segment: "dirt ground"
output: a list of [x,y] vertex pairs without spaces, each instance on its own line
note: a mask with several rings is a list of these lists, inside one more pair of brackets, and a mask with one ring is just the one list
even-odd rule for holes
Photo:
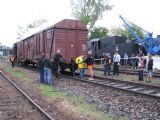
[[[52,98],[51,99],[48,97],[43,95],[40,89],[37,88],[40,86],[41,86],[38,79],[39,79],[39,74],[37,71],[33,71],[29,70],[19,67],[16,66],[14,69],[14,71],[23,71],[26,75],[30,76],[33,80],[32,81],[28,81],[21,79],[17,78],[19,77],[14,77],[9,73],[6,72],[10,77],[12,79],[26,92],[27,92],[28,95],[48,113],[56,118],[56,120],[102,120],[98,118],[95,118],[91,115],[89,114],[85,115],[81,112],[78,112],[75,108],[75,103],[68,101],[64,101],[63,99],[59,98],[58,99]],[[126,80],[132,80],[137,81],[137,79],[138,77],[134,75],[129,75],[121,74],[118,76],[110,76],[117,79]],[[100,72],[94,71],[94,74],[97,75],[103,76],[103,72]],[[88,71],[86,70],[85,72],[87,73]],[[53,92],[55,91],[50,91]],[[53,87],[55,87],[54,85]],[[55,80],[56,82],[56,79]]]
[[1,76],[0,77],[0,120],[46,120],[43,115],[42,117],[38,110],[31,105],[24,97],[24,96],[17,91],[12,85]]
[[38,78],[39,80],[39,73],[37,72],[32,71],[25,69],[17,67],[15,67],[14,70],[21,71],[22,71],[28,75],[32,77],[33,77],[34,80],[30,82],[23,80],[13,76],[9,73],[7,72],[2,68],[1,67],[1,71],[5,73],[11,79],[25,92],[39,105],[50,115],[57,120],[98,120],[97,118],[93,118],[91,115],[83,116],[83,114],[76,111],[74,107],[74,104],[70,102],[66,102],[60,99],[51,99],[45,96],[41,93],[39,89],[37,89],[40,84]]

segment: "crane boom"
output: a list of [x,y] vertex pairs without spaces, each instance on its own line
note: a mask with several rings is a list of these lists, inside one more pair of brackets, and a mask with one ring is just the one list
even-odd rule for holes
[[[126,26],[127,28],[130,32],[137,40],[137,42],[141,44],[149,54],[155,54],[160,53],[160,45],[153,46],[153,42],[152,33],[149,32],[145,30],[131,22],[125,19],[120,15],[121,16],[119,16]],[[135,30],[133,30],[132,26],[134,26],[140,30],[146,33],[147,33],[147,39],[143,39],[139,37]]]

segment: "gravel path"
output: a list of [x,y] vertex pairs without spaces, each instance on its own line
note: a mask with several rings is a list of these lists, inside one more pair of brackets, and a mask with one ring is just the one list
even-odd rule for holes
[[151,98],[149,98],[142,96],[123,92],[109,88],[105,88],[100,86],[73,80],[63,78],[63,80],[55,81],[56,86],[57,90],[60,90],[66,92],[70,94],[79,96],[80,95],[87,96],[86,102],[90,103],[94,103],[98,105],[98,109],[99,107],[105,113],[110,112],[115,115],[117,120],[120,116],[124,116],[128,118],[130,120],[160,120],[160,100],[156,100]]

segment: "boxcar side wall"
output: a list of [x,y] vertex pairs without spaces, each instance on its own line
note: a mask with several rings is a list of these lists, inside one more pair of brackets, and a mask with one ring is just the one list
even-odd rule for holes
[[60,49],[63,57],[68,62],[70,62],[71,59],[75,59],[77,57],[81,55],[86,55],[87,51],[87,29],[84,25],[80,24],[80,22],[76,20],[70,20],[66,19],[68,20],[63,20],[52,26],[31,36],[19,42],[17,42],[17,60],[18,58],[20,62],[24,62],[27,64],[32,64],[37,63],[37,58],[43,53],[45,54],[43,55],[49,54],[51,59],[52,59],[57,49]]

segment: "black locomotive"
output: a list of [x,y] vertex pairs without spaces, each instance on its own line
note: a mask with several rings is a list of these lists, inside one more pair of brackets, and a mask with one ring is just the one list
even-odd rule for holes
[[129,57],[132,56],[133,52],[134,54],[138,54],[139,49],[141,49],[143,53],[144,54],[146,55],[147,53],[143,47],[139,44],[134,41],[136,40],[127,40],[127,38],[122,36],[108,36],[110,37],[99,38],[93,39],[88,42],[88,49],[91,49],[92,50],[95,57],[95,58],[99,58],[103,57],[103,53],[110,53],[111,55],[112,56],[117,48],[118,50],[120,55],[123,57],[126,52]]

